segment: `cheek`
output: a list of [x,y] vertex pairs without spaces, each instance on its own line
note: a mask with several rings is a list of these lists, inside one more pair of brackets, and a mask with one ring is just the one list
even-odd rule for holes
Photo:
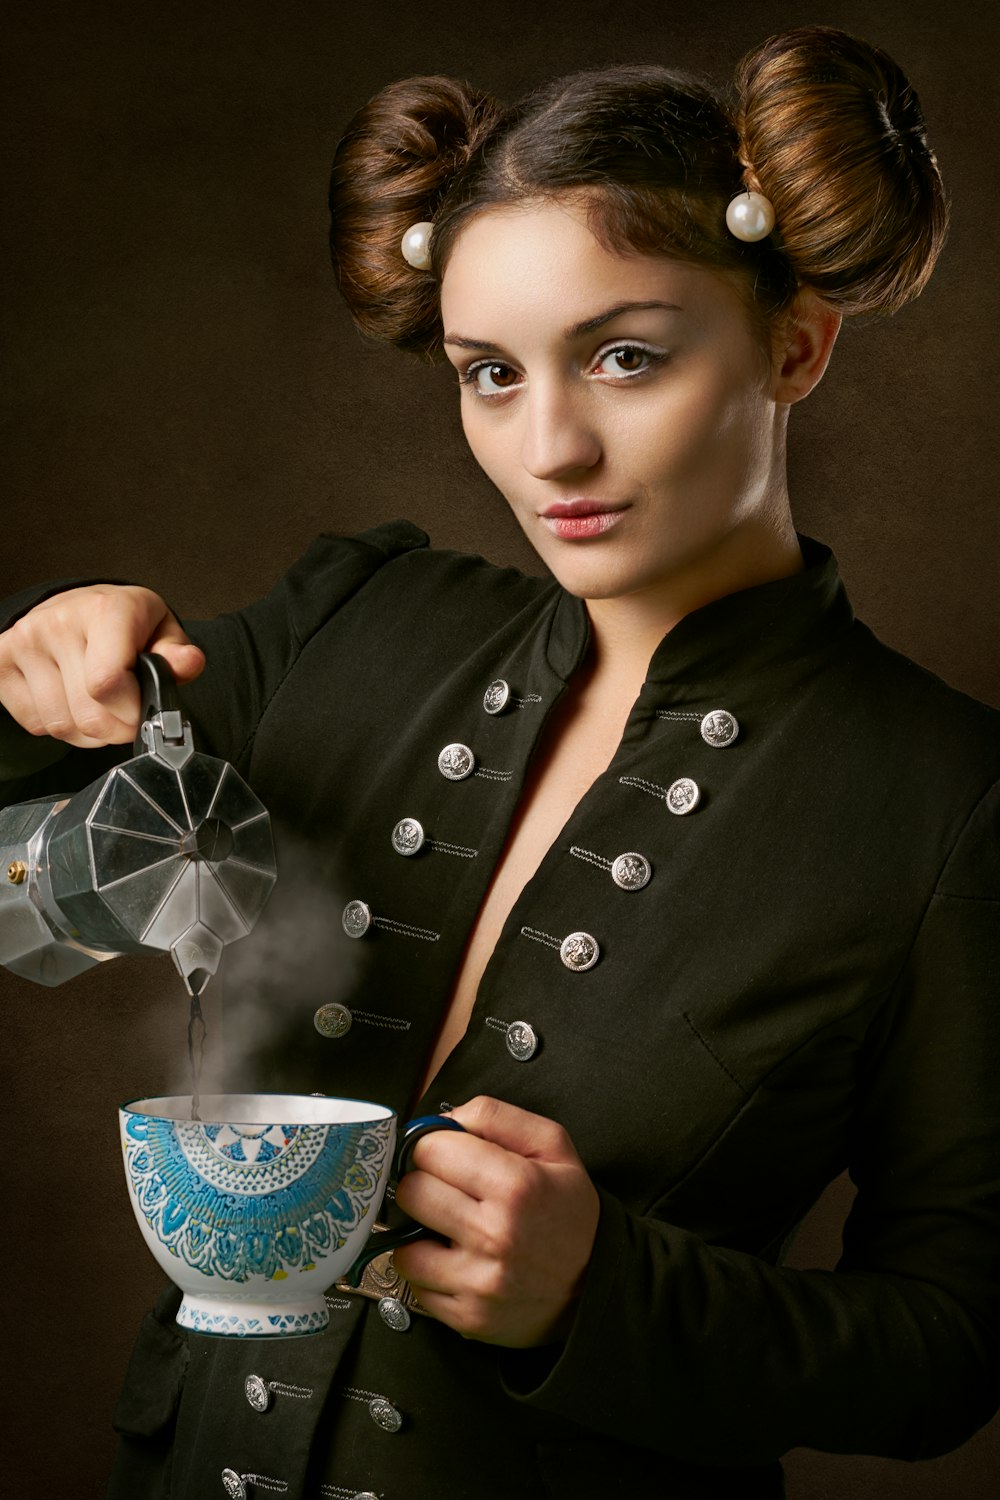
[[505,437],[503,425],[495,420],[489,420],[491,413],[481,413],[463,404],[461,415],[463,431],[470,450],[479,465],[491,480],[502,490],[504,477],[510,475],[513,461],[510,436]]

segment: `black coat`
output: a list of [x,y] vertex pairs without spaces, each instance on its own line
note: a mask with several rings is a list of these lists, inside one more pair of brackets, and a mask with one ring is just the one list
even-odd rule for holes
[[[369,1301],[334,1296],[327,1335],[265,1344],[182,1336],[172,1324],[170,1295],[143,1328],[117,1415],[124,1441],[112,1494],[194,1500],[222,1493],[221,1469],[260,1476],[302,1500],[372,1491],[388,1500],[651,1493],[685,1497],[781,1495],[779,1456],[794,1446],[920,1459],[959,1445],[1000,1403],[1000,842],[998,838],[999,716],[889,649],[854,617],[829,549],[803,537],[804,572],[717,600],[685,617],[659,645],[613,762],[584,797],[515,905],[485,972],[466,1034],[421,1101],[414,1096],[471,927],[505,840],[534,744],[587,645],[586,610],[555,583],[427,547],[423,532],[400,522],[349,541],[322,537],[262,602],[189,631],[209,654],[206,674],[183,693],[199,747],[234,761],[271,811],[279,834],[279,887],[254,936],[228,950],[225,966],[233,1084],[378,1098],[407,1115],[488,1092],[563,1123],[601,1192],[601,1217],[583,1298],[566,1346],[514,1353],[463,1340],[428,1318],[393,1333]],[[782,1268],[781,1249],[826,1184],[847,1166],[858,1189],[837,1273]],[[6,727],[6,801],[91,780],[101,755],[73,753],[38,773],[60,750]],[[579,930],[597,939],[599,961],[581,972],[560,961],[559,942]],[[642,889],[620,889],[609,866],[631,851],[645,856],[653,876]],[[476,773],[456,782],[439,771],[438,752],[456,742],[474,752]],[[260,1415],[243,1398],[248,1373],[290,1386]],[[390,835],[404,818],[418,819],[428,840],[414,857],[397,854]],[[366,1408],[373,1392],[387,1396],[405,1418],[398,1434],[381,1431]],[[719,708],[739,721],[731,744],[707,743],[700,721]],[[333,1003],[351,1012],[346,1035],[321,1036],[313,1015]],[[365,901],[375,920],[359,940],[339,920],[350,900]],[[666,794],[683,777],[701,790],[692,810],[674,816]],[[506,1028],[526,1021],[538,1043],[530,1058],[512,1055]],[[510,686],[505,710],[486,713],[483,691],[499,678]]]

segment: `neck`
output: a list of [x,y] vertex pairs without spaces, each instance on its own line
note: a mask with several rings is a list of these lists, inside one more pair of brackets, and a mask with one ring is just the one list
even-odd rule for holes
[[650,659],[665,637],[684,616],[720,597],[800,572],[804,564],[789,514],[778,529],[766,526],[742,527],[728,534],[711,553],[670,577],[622,596],[586,600],[591,629],[591,644],[587,665],[588,686],[603,686],[610,692],[619,691],[633,702],[647,675]]

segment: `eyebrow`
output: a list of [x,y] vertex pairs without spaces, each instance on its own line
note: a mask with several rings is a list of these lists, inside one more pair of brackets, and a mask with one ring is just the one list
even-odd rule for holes
[[[625,313],[648,310],[683,311],[679,305],[663,301],[628,301],[620,303],[566,329],[563,334],[564,340],[569,341],[595,330]],[[448,334],[442,341],[446,344],[471,350],[496,348],[501,347],[493,341]]]

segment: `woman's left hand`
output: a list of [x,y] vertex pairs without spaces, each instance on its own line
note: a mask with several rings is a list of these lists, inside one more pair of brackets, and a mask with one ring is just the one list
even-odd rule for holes
[[429,1312],[464,1336],[508,1347],[532,1347],[565,1337],[571,1323],[591,1253],[599,1216],[599,1197],[566,1131],[553,1121],[483,1095],[451,1112],[467,1133],[437,1131],[422,1138],[413,1149],[413,1167],[398,1184],[395,1201],[403,1211],[450,1241],[421,1240],[396,1250],[393,1261]]

